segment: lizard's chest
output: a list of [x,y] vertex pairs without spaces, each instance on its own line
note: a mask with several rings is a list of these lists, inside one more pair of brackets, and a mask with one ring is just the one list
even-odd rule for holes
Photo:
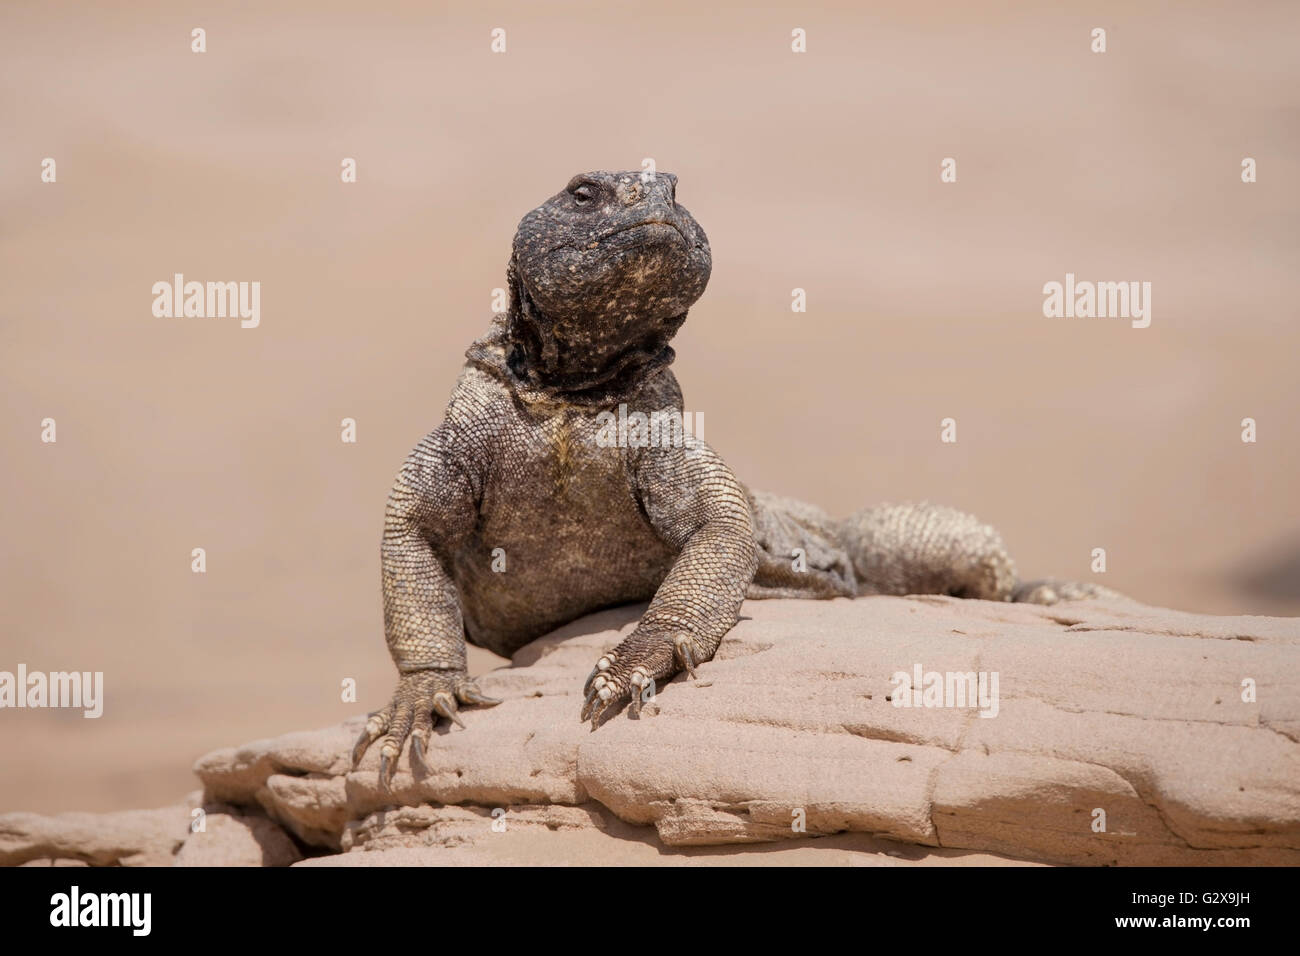
[[616,520],[625,515],[640,516],[627,458],[627,448],[606,440],[597,417],[577,411],[566,412],[512,423],[489,472],[480,508],[482,530],[487,533],[514,527],[544,527],[557,534],[590,527],[591,519]]
[[554,627],[601,607],[650,598],[671,565],[674,552],[655,534],[637,500],[627,459],[628,449],[599,439],[598,424],[589,416],[570,414],[520,424],[507,435],[485,484],[476,531],[456,558],[454,572],[462,599],[468,637],[503,654]]

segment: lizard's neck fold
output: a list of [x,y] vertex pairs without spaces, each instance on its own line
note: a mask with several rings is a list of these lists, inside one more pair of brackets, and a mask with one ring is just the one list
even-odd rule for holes
[[492,372],[512,385],[516,393],[529,402],[595,406],[609,404],[630,393],[671,364],[675,357],[673,347],[664,344],[655,352],[637,349],[622,353],[607,365],[595,371],[566,368],[562,362],[548,365],[536,345],[524,337],[512,335],[508,320],[499,317],[486,335],[472,344],[466,354],[470,360]]
[[512,273],[510,311],[496,319],[487,335],[470,346],[467,357],[504,378],[525,399],[581,405],[602,405],[626,395],[673,362],[676,353],[667,343],[686,319],[686,313],[665,319],[624,319],[618,323],[598,321],[565,324],[541,313]]

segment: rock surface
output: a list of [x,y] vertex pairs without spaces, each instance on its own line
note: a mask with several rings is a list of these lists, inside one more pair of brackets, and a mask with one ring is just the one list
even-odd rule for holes
[[[417,847],[491,838],[491,808],[503,809],[508,826],[545,817],[551,830],[616,819],[653,828],[666,847],[800,840],[847,830],[924,846],[984,851],[1049,862],[1156,864],[1300,863],[1300,621],[1256,617],[1214,618],[1111,600],[1046,608],[930,597],[826,601],[754,601],[695,683],[680,678],[660,691],[636,722],[620,714],[593,733],[577,719],[579,689],[595,656],[615,645],[636,622],[636,608],[589,616],[519,651],[512,665],[483,677],[483,688],[506,701],[496,708],[465,711],[466,730],[440,727],[429,750],[430,767],[412,775],[405,754],[391,796],[376,790],[377,748],[350,774],[345,755],[362,720],[313,733],[293,734],[207,755],[195,766],[209,797],[259,806],[309,844],[350,851]],[[997,674],[997,714],[986,718],[970,707],[895,707],[893,674],[926,671]],[[425,804],[468,805],[453,816]],[[393,802],[421,810],[383,812]]]
[[0,814],[0,865],[169,866],[187,837],[191,816],[191,805],[179,804],[168,808],[107,813],[66,813],[50,816],[28,813]]
[[283,829],[262,813],[213,803],[204,804],[199,790],[177,805],[160,809],[109,813],[67,813],[50,816],[31,813],[0,814],[0,865],[54,866],[288,866],[302,859],[303,853]]
[[232,809],[228,812],[207,812],[203,828],[189,835],[175,856],[174,865],[190,867],[215,866],[271,867],[288,866],[302,859],[302,854],[295,843],[280,826],[259,813],[245,814]]
[[[579,692],[593,661],[634,627],[639,608],[616,609],[587,617],[521,649],[510,666],[482,676],[480,684],[503,704],[463,711],[467,730],[440,726],[429,744],[428,766],[413,773],[404,753],[391,795],[377,790],[378,747],[351,773],[347,756],[365,718],[209,753],[196,764],[209,814],[209,832],[186,837],[189,810],[178,810],[179,839],[107,837],[80,817],[0,816],[0,862],[52,861],[283,864],[315,852],[306,865],[510,863],[833,863],[884,864],[1023,861],[1096,864],[1300,864],[1300,619],[1191,615],[1118,600],[1043,607],[924,597],[824,601],[750,601],[713,661],[661,688],[636,721],[621,713],[594,731],[578,720]],[[956,675],[926,699],[950,706],[897,706],[898,674],[919,668],[924,673],[986,675],[984,708],[942,696],[965,686]]]

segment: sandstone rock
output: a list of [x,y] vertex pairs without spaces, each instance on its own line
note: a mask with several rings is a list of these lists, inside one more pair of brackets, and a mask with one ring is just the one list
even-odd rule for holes
[[261,867],[289,866],[302,858],[302,853],[282,829],[263,815],[216,811],[205,813],[204,829],[190,833],[175,857],[175,866],[234,866]]
[[856,833],[830,836],[815,840],[792,840],[745,847],[721,846],[692,846],[666,849],[651,828],[625,823],[596,803],[581,807],[539,806],[512,807],[501,816],[501,808],[459,807],[402,807],[374,813],[350,826],[343,842],[352,852],[313,857],[298,866],[575,866],[758,866],[840,866],[1033,865],[994,855],[907,845]]
[[37,858],[17,865],[25,867],[89,867],[91,864],[82,860],[66,858]]
[[[297,865],[632,863],[683,865],[787,864],[900,865],[1024,860],[1084,864],[1300,864],[1300,621],[1257,617],[1205,617],[1112,600],[1043,607],[926,597],[823,601],[754,601],[695,682],[679,678],[658,690],[637,721],[621,713],[593,732],[577,719],[581,686],[594,660],[632,630],[640,608],[614,609],[580,620],[521,649],[511,666],[483,676],[480,685],[505,703],[462,711],[467,730],[440,725],[428,748],[428,765],[411,769],[405,753],[391,793],[377,788],[378,746],[353,773],[348,758],[365,716],[319,731],[293,733],[207,754],[194,767],[205,787],[207,832],[188,833],[196,797],[177,807],[125,814],[0,815],[0,863],[40,865],[285,865],[301,860],[299,842],[336,852]],[[930,706],[904,706],[895,674],[940,674]],[[964,674],[985,699],[943,699],[967,687]]]
[[[405,753],[391,795],[377,789],[377,746],[353,774],[346,756],[364,718],[326,730],[288,735],[206,755],[196,766],[209,798],[260,807],[307,843],[390,860],[489,859],[516,863],[523,844],[611,838],[612,826],[653,826],[661,848],[799,841],[847,830],[925,847],[974,850],[1063,863],[1300,864],[1300,620],[1184,614],[1119,600],[1042,607],[927,597],[823,601],[752,601],[696,683],[679,678],[661,689],[636,722],[621,713],[593,733],[577,720],[579,692],[593,661],[634,627],[639,608],[617,609],[590,616],[520,649],[512,665],[483,677],[483,690],[506,700],[496,708],[463,711],[468,730],[440,727],[429,748],[429,767],[410,771]],[[893,674],[923,672],[997,674],[996,707],[898,707]],[[503,808],[515,842],[492,841],[492,809]]]
[[168,866],[187,836],[191,818],[191,805],[181,804],[167,808],[106,813],[65,813],[49,816],[31,813],[11,813],[0,815],[0,865],[12,866],[30,863],[34,865]]
[[604,818],[596,808],[556,806],[525,806],[506,808],[439,806],[424,805],[417,807],[399,807],[370,814],[362,820],[349,823],[342,840],[343,849],[372,851],[415,846],[443,847],[469,844],[492,838],[492,834],[517,834],[521,829],[538,828],[553,831],[562,829],[601,830],[606,826]]
[[[0,814],[0,865],[58,866],[288,866],[303,858],[300,850],[280,827],[257,811],[247,812],[228,805],[202,805],[201,792],[195,791],[181,804],[155,810],[102,813],[67,813],[49,816],[31,813]],[[204,829],[192,832],[198,808],[204,809]]]

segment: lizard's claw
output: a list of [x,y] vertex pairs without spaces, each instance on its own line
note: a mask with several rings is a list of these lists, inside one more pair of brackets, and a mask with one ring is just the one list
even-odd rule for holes
[[387,730],[391,708],[370,715],[366,725],[354,746],[351,759],[351,769],[355,770],[360,761],[372,743]]
[[432,705],[434,710],[440,715],[450,720],[463,729],[466,727],[457,712],[456,700],[451,694],[445,691],[433,694]]
[[457,684],[455,694],[460,703],[488,706],[494,706],[501,703],[500,699],[488,696],[482,692],[472,680],[467,678]]
[[594,682],[601,672],[609,670],[617,660],[617,655],[614,651],[610,651],[600,658],[584,683],[583,693],[590,699],[590,693]]
[[465,726],[458,713],[457,701],[469,704],[492,705],[501,702],[484,694],[463,670],[435,669],[402,674],[389,707],[371,715],[353,750],[352,765],[354,770],[371,745],[382,736],[380,759],[379,782],[381,789],[388,789],[395,774],[401,750],[407,738],[411,739],[411,763],[425,766],[425,754],[434,723],[434,714],[447,718],[461,727]]
[[657,684],[665,682],[683,669],[695,678],[695,664],[700,658],[697,640],[688,633],[649,635],[635,632],[614,650],[601,657],[584,685],[584,702],[580,715],[581,721],[590,719],[593,730],[625,701],[629,704],[629,716],[639,718],[643,704],[653,699]]
[[697,680],[695,668],[694,644],[691,635],[684,633],[673,636],[674,648],[676,660],[680,667],[686,671],[691,680]]
[[433,728],[434,719],[431,712],[421,710],[417,712],[410,738],[410,761],[413,771],[417,764],[423,768],[427,768],[425,757],[428,740]]

